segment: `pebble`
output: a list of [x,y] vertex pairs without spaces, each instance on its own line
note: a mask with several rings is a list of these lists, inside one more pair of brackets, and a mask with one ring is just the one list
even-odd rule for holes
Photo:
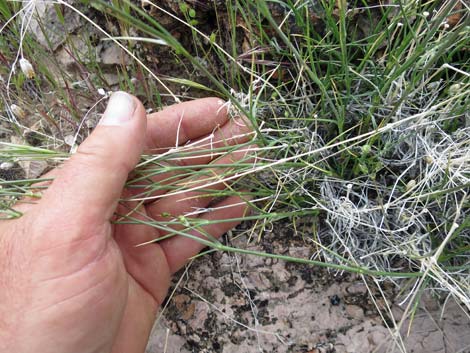
[[345,309],[347,314],[351,317],[357,319],[363,318],[364,316],[364,312],[362,308],[356,305],[347,305]]

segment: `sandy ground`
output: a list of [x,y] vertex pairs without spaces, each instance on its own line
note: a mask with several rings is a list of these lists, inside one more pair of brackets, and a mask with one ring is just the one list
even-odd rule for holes
[[[428,295],[424,296],[411,324],[409,320],[403,322],[399,336],[395,329],[387,328],[386,323],[392,327],[394,322],[399,322],[407,303],[399,305],[397,300],[386,303],[373,283],[367,284],[360,276],[337,275],[322,269],[251,256],[216,253],[197,259],[186,272],[180,274],[177,288],[157,321],[146,353],[161,353],[216,352],[231,353],[246,352],[363,353],[369,352],[460,353],[470,352],[470,318],[451,298],[442,303]],[[252,247],[265,252],[267,247],[276,249],[276,253],[285,253],[296,256],[309,256],[309,249],[300,242],[289,242],[289,247],[283,246],[287,239],[271,242]],[[382,289],[387,298],[396,297],[396,287],[391,284],[382,284]]]

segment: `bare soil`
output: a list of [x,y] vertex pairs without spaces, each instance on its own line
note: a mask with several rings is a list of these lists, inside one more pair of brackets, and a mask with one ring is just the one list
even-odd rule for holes
[[[252,256],[222,253],[214,253],[196,260],[176,278],[177,288],[169,298],[166,306],[159,315],[148,346],[147,353],[205,352],[230,353],[242,352],[349,353],[383,352],[444,353],[470,352],[470,321],[462,309],[453,301],[441,302],[436,299],[424,296],[412,322],[406,319],[398,333],[392,322],[399,322],[407,303],[399,305],[397,296],[398,288],[389,283],[382,284],[381,288],[387,299],[386,303],[375,284],[368,279],[345,274],[336,274],[323,269]],[[309,247],[301,240],[292,238],[287,229],[277,229],[275,235],[266,235],[262,243],[257,245],[246,245],[246,239],[231,241],[231,245],[294,256],[307,257],[310,253]]]

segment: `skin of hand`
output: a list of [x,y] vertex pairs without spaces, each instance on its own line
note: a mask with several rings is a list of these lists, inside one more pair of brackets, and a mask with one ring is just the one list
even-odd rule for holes
[[[150,217],[158,221],[164,212],[179,216],[197,207],[205,207],[211,200],[194,197],[196,192],[166,197],[138,206],[136,201],[118,202],[121,198],[131,195],[137,190],[123,189],[129,174],[134,168],[143,152],[167,149],[186,142],[202,140],[211,133],[221,141],[226,137],[247,134],[250,130],[241,120],[229,119],[222,101],[216,98],[206,98],[173,106],[147,117],[143,106],[138,99],[123,92],[113,94],[99,124],[67,162],[50,172],[52,180],[38,202],[22,200],[15,207],[24,213],[21,218],[0,222],[0,352],[102,353],[106,352],[127,353],[144,352],[157,310],[167,294],[171,275],[202,249],[200,243],[184,237],[174,237],[139,247],[134,246],[163,236],[157,229],[143,225],[113,224],[116,212],[128,213],[135,208],[133,218]],[[218,203],[224,207],[199,216],[206,219],[215,220],[242,217],[247,211],[247,205],[236,197],[230,197]],[[208,225],[205,230],[215,238],[237,225],[237,221]],[[202,156],[187,164],[211,163],[210,157]],[[230,144],[237,144],[246,138],[232,139]],[[235,153],[229,159],[243,158]],[[220,189],[225,187],[221,184],[213,186]]]

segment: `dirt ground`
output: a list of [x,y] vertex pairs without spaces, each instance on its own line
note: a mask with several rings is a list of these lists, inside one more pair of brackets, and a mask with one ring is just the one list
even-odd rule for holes
[[[195,260],[190,266],[175,279],[177,287],[168,300],[156,323],[146,353],[180,353],[199,352],[236,353],[240,352],[351,353],[381,352],[446,353],[470,353],[470,321],[468,315],[452,299],[443,303],[426,295],[410,326],[409,319],[403,323],[399,335],[392,327],[388,328],[385,323],[399,322],[406,304],[399,305],[398,300],[390,300],[390,311],[386,310],[386,303],[373,283],[366,282],[358,276],[336,274],[318,268],[251,256],[220,253],[214,253]],[[248,246],[253,249],[304,257],[309,256],[309,249],[301,240],[296,241],[279,235],[272,239],[268,236],[260,245]],[[387,298],[395,298],[397,288],[390,284],[381,284]],[[245,239],[237,239],[231,245],[246,246]],[[375,306],[369,293],[374,293]]]

